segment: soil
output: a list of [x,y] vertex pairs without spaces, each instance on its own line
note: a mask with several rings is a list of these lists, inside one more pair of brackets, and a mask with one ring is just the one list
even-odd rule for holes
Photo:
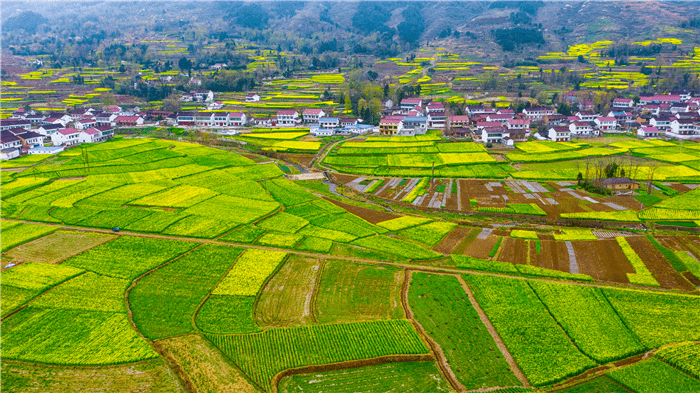
[[627,241],[657,280],[662,288],[677,289],[685,291],[691,291],[695,288],[678,273],[646,237],[638,236],[628,237]]
[[453,254],[462,255],[464,254],[466,250],[472,242],[466,237],[474,231],[478,232],[477,233],[481,231],[481,228],[474,228],[469,231],[469,232],[459,243],[452,251]]
[[489,235],[487,239],[475,239],[473,243],[468,246],[464,254],[475,258],[489,260],[489,254],[498,240],[500,236]]
[[386,212],[370,209],[348,204],[330,198],[322,197],[326,200],[373,224],[376,224],[383,221],[394,219],[400,216]]
[[691,283],[695,286],[697,287],[700,286],[700,278],[695,276],[691,272],[687,271],[682,273],[683,277],[684,277]]
[[457,226],[443,238],[441,242],[436,245],[433,249],[435,251],[444,254],[450,254],[471,231],[473,229],[465,227]]
[[285,154],[285,157],[290,161],[294,163],[301,164],[303,167],[308,168],[312,160],[314,159],[315,155],[313,154]]
[[613,239],[604,239],[606,240],[588,241],[573,241],[572,244],[576,255],[580,273],[589,275],[597,280],[629,284],[626,274],[635,272],[632,266],[629,262],[616,241]]
[[546,240],[540,240],[541,246],[541,253],[537,254],[536,249],[536,245],[534,241],[530,248],[530,262],[533,266],[565,272],[569,272],[570,268],[568,255],[565,243],[552,240],[552,236],[546,235],[537,235],[541,237],[550,237]]
[[526,240],[522,239],[511,238],[507,238],[504,243],[501,247],[501,251],[499,257],[498,255],[498,260],[504,262],[509,262],[515,264],[527,264],[527,249]]
[[641,206],[640,202],[635,199],[634,197],[630,196],[616,196],[612,197],[606,198],[606,202],[610,202],[627,208],[638,212]]
[[357,178],[357,176],[348,175],[337,173],[333,173],[333,177],[335,177],[336,178],[338,182],[340,182],[344,184],[351,182]]

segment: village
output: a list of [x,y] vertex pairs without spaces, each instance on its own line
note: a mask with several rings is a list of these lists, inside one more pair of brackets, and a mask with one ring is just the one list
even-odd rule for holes
[[[526,103],[522,112],[516,114],[512,107],[504,108],[486,104],[464,106],[462,115],[451,114],[442,101],[417,98],[405,98],[396,104],[390,97],[382,100],[382,117],[377,126],[358,118],[337,116],[338,111],[315,108],[278,110],[275,117],[254,117],[242,112],[227,112],[220,101],[214,101],[214,92],[207,90],[197,90],[183,96],[181,100],[205,103],[209,109],[204,111],[174,113],[162,110],[141,111],[138,107],[124,108],[117,106],[76,108],[65,112],[43,112],[19,108],[9,118],[0,120],[1,142],[0,158],[6,160],[29,154],[56,154],[71,146],[83,143],[98,143],[113,138],[117,129],[162,126],[180,127],[221,135],[234,135],[247,132],[250,127],[283,128],[300,128],[315,137],[342,136],[377,134],[384,136],[407,136],[424,135],[430,130],[440,130],[445,138],[478,142],[488,146],[513,146],[515,142],[536,141],[568,142],[574,139],[598,137],[611,134],[625,134],[646,138],[685,140],[700,138],[700,92],[678,91],[634,98],[613,98],[608,113],[595,113],[592,101],[580,101],[574,91],[565,95],[566,103],[578,109],[568,116],[558,113],[555,107]],[[250,93],[245,98],[251,102],[259,100],[258,94]]]

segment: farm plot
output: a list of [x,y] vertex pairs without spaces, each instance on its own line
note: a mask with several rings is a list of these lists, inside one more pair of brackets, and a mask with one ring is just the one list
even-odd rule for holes
[[32,302],[28,307],[59,309],[81,310],[125,313],[124,294],[130,283],[126,280],[97,275],[91,272],[87,272],[64,283],[54,288]]
[[413,273],[408,296],[409,303],[415,317],[430,337],[437,341],[457,379],[469,390],[487,388],[497,386],[514,386],[520,384],[488,331],[482,322],[456,277],[452,276],[433,275],[422,273]]
[[655,356],[661,359],[667,363],[696,378],[700,379],[700,344],[688,342],[672,346],[663,348],[655,353]]
[[273,216],[258,223],[258,226],[264,229],[273,230],[290,233],[295,233],[305,226],[309,224],[308,220],[283,212],[281,212]]
[[201,329],[208,332],[222,334],[249,333],[259,331],[253,320],[253,304],[258,293],[272,273],[276,270],[287,254],[283,252],[254,249],[248,249],[239,257],[234,266],[218,284],[197,315],[196,322]]
[[21,244],[41,237],[57,230],[58,228],[49,226],[19,223],[10,223],[6,221],[2,221],[1,225],[2,237],[2,252]]
[[209,292],[226,273],[243,250],[233,247],[204,245],[142,278],[130,293],[129,299],[135,322],[144,335],[152,340],[187,333],[193,330],[191,320],[198,306],[206,297]]
[[51,309],[25,308],[4,321],[2,338],[3,358],[24,361],[68,365],[98,365],[117,364],[155,358],[159,356],[137,334],[129,324],[126,313],[101,312],[65,309]]
[[287,261],[269,281],[260,294],[259,298],[254,311],[254,317],[256,324],[262,328],[294,326],[309,323],[314,320],[313,300],[315,285],[322,268],[320,261],[291,254]]
[[170,393],[179,392],[182,388],[177,378],[164,363],[161,359],[117,366],[93,368],[81,368],[51,365],[29,364],[3,359],[2,372],[2,386],[4,390],[18,393],[47,392],[128,391],[132,392],[141,391],[147,391],[157,393]]
[[505,262],[516,264],[527,264],[527,247],[526,240],[514,238],[505,238],[505,240],[501,246],[501,250],[499,254],[497,259],[500,261]]
[[562,330],[539,300],[526,281],[496,277],[470,275],[465,277],[478,301],[522,370],[533,385],[540,386],[550,384],[581,372],[596,365],[596,363],[581,353]]
[[197,244],[189,242],[122,236],[122,237],[89,250],[65,261],[62,265],[75,267],[111,277],[127,279],[131,280],[153,268],[194,248]]
[[626,274],[631,284],[658,287],[659,284],[652,273],[648,270],[646,266],[639,256],[624,237],[616,237],[615,239],[628,260],[635,270],[635,273]]
[[417,242],[433,247],[439,243],[448,233],[458,225],[453,223],[436,221],[434,222],[401,231],[400,236],[404,237]]
[[275,179],[263,182],[264,186],[276,201],[287,207],[293,206],[313,201],[317,199],[314,195],[307,190],[285,179]]
[[315,303],[317,318],[320,323],[346,322],[362,320],[378,320],[402,318],[404,315],[400,299],[400,292],[403,279],[403,271],[395,268],[370,266],[341,261],[329,260],[325,265],[322,272]]
[[532,266],[565,272],[570,272],[570,264],[568,250],[565,243],[551,240],[535,240],[530,243],[530,263]]
[[236,197],[225,195],[220,195],[199,203],[184,210],[184,213],[195,215],[208,219],[212,219],[212,212],[217,212],[214,218],[243,224],[248,224],[272,213],[279,207],[279,204],[273,201],[265,201]]
[[558,393],[628,393],[629,391],[616,382],[604,375],[603,375],[577,385],[559,390],[554,390]]
[[615,239],[604,239],[593,241],[571,241],[572,247],[576,256],[579,272],[590,276],[597,280],[604,281],[609,281],[626,284],[629,284],[628,274],[634,274],[635,270],[628,260]]
[[435,251],[444,254],[449,254],[453,252],[458,246],[468,235],[472,230],[472,228],[457,226],[445,236],[443,238],[433,249]]
[[[490,254],[494,247],[502,238],[498,236],[488,234],[486,238],[483,239],[478,237],[466,248],[464,254],[474,258],[481,259],[490,259]],[[480,233],[484,234],[483,229]]]
[[632,249],[637,254],[661,287],[668,288],[678,289],[686,291],[690,291],[695,288],[677,272],[673,268],[668,261],[654,246],[646,237],[638,236],[625,238],[627,242]]
[[392,238],[384,236],[373,236],[371,237],[358,239],[352,242],[352,244],[371,249],[396,255],[406,259],[417,260],[423,260],[436,258],[441,255],[431,251],[420,247],[412,243],[402,241]]
[[218,193],[204,188],[186,185],[181,185],[134,200],[129,204],[139,206],[154,206],[180,208],[184,208],[192,206],[207,199],[214,197]]
[[26,262],[48,263],[52,264],[57,263],[67,258],[116,238],[114,236],[96,233],[67,231],[60,230],[58,231],[39,239],[19,245],[2,255],[11,258],[14,265]]
[[625,326],[598,288],[578,286],[567,284],[532,281],[530,284],[549,311],[566,332],[579,349],[585,354],[600,363],[605,363],[643,352],[644,349]]
[[413,355],[426,354],[429,352],[410,323],[403,320],[342,324],[316,325],[298,327],[269,329],[260,334],[220,336],[206,336],[244,372],[254,381],[265,389],[269,389],[272,379],[278,372],[291,368],[373,358],[381,356],[407,354]]
[[401,392],[427,392],[450,391],[450,385],[442,377],[434,362],[402,362],[400,363],[388,363],[379,365],[290,376],[283,379],[279,385],[279,392],[283,393],[304,392],[319,393],[331,391],[338,393],[352,393],[356,392],[379,393],[388,392],[399,388]]
[[653,358],[630,366],[608,372],[607,375],[621,384],[638,393],[662,393],[693,392],[700,391],[700,381],[694,379],[680,371],[659,360]]
[[193,390],[199,392],[242,393],[254,393],[258,391],[243,375],[239,370],[232,366],[216,348],[210,343],[199,335],[195,334],[190,334],[159,340],[158,344],[170,358],[174,359],[180,370],[193,386]]
[[3,317],[29,301],[46,290],[74,277],[84,272],[83,270],[67,266],[59,265],[51,265],[36,263],[27,263],[8,269],[4,270],[0,278],[2,295],[0,298],[2,312],[1,313]]
[[604,288],[602,291],[623,321],[648,350],[658,348],[666,344],[687,341],[694,341],[700,339],[700,297],[666,293],[657,293],[635,290]]
[[430,219],[424,217],[408,216],[402,216],[402,217],[381,222],[376,224],[391,231],[397,231],[402,230],[424,224],[430,221]]

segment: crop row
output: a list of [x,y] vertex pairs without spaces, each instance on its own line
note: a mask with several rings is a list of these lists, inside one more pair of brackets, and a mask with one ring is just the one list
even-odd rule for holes
[[289,328],[277,328],[267,330],[259,334],[222,336],[207,336],[218,347],[238,366],[259,385],[267,388],[275,375],[282,370],[298,367],[372,358],[380,356],[399,354],[424,354],[429,352],[410,323],[404,320],[318,325]]

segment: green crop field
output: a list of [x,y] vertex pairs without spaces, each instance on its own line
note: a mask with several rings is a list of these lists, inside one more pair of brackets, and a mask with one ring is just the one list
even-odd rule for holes
[[421,324],[428,334],[438,342],[457,378],[468,390],[490,388],[496,386],[515,386],[520,384],[486,328],[481,321],[456,277],[414,273],[409,292],[409,303],[417,321]]
[[555,319],[562,327],[580,350],[585,354],[600,363],[605,363],[643,352],[644,348],[637,341],[632,333],[628,330],[600,291],[595,288],[569,285],[569,284],[538,282],[534,281],[529,283]]
[[403,278],[403,270],[387,267],[374,267],[358,265],[346,262],[330,260],[324,265],[316,297],[316,305],[319,323],[344,322],[362,320],[377,320],[403,318],[404,313],[400,303],[400,291]]
[[620,369],[608,372],[607,375],[621,384],[639,393],[691,392],[700,391],[700,381],[691,377],[659,360],[652,358],[636,364]]
[[655,353],[655,356],[661,359],[667,363],[679,369],[693,377],[700,379],[700,345],[696,343],[687,342],[681,344],[663,348]]
[[546,385],[579,373],[586,369],[594,367],[596,363],[579,351],[562,330],[530,287],[526,281],[486,276],[469,275],[465,277],[479,302],[515,359],[531,383],[536,386]]

